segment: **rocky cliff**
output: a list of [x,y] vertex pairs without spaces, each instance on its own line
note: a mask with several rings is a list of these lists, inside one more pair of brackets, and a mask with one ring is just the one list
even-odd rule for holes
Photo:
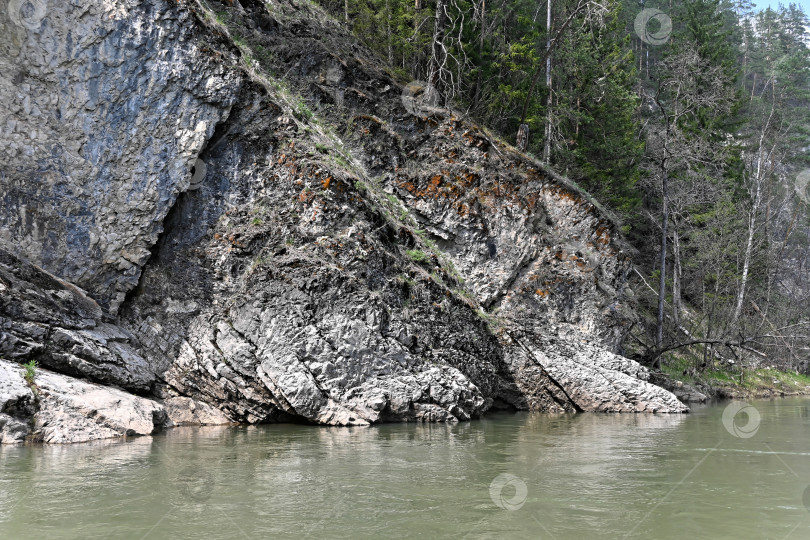
[[[3,442],[35,438],[63,442],[154,431],[178,423],[266,422],[300,420],[333,425],[359,425],[387,421],[454,421],[475,418],[493,407],[553,411],[680,412],[686,409],[672,394],[652,384],[645,368],[616,354],[633,315],[624,288],[630,261],[614,220],[575,186],[492,136],[458,113],[415,98],[380,63],[315,6],[302,0],[181,1],[121,0],[93,3],[11,0],[0,14],[0,201],[0,430]],[[106,410],[111,399],[130,412],[131,424]],[[31,381],[14,365],[34,360],[40,367]]]

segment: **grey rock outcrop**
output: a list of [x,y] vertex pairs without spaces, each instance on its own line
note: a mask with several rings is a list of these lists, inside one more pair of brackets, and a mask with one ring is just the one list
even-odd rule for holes
[[565,389],[567,395],[579,410],[605,412],[669,412],[681,410],[683,406],[675,395],[651,383],[648,370],[636,362],[586,343],[546,342],[539,347],[535,345],[530,347],[533,356],[555,382]]
[[36,410],[35,397],[25,381],[22,368],[18,366],[0,360],[0,444],[11,444],[23,442],[30,430],[30,423]]
[[240,76],[208,53],[190,12],[165,1],[118,0],[110,2],[49,2],[45,10],[17,18],[4,5],[0,12],[0,96],[0,198],[4,211],[0,213],[0,236],[14,245],[16,253],[88,291],[102,305],[114,312],[135,284],[161,229],[161,223],[179,194],[187,188],[195,160],[232,104]]
[[102,320],[102,309],[79,288],[56,277],[26,260],[17,257],[0,247],[0,357],[22,363],[34,361],[43,366],[63,373],[142,392],[149,391],[156,377],[155,372],[137,351],[138,345],[135,336],[121,327]]
[[30,440],[56,444],[69,443],[134,436],[150,435],[169,427],[195,425],[222,425],[232,423],[223,413],[206,404],[197,402],[189,398],[172,398],[163,402],[136,396],[116,388],[96,384],[37,368],[32,385],[25,378],[25,370],[17,364],[0,360],[0,444],[14,444]]
[[137,435],[149,435],[163,428],[167,422],[166,412],[160,404],[152,400],[138,397],[118,389],[90,383],[45,370],[37,370],[33,386],[29,387],[24,377],[24,369],[18,365],[0,360],[0,420],[0,437],[4,443],[19,443],[28,437],[48,443],[68,443]]
[[[35,360],[48,369],[93,381],[62,383],[45,376],[37,430],[71,417],[82,437],[147,432],[159,425],[301,420],[334,425],[362,425],[385,421],[455,421],[475,418],[493,407],[554,411],[677,412],[687,410],[672,394],[650,383],[647,369],[615,353],[634,310],[624,294],[629,252],[609,215],[574,186],[451,111],[435,107],[425,116],[402,103],[401,88],[348,34],[315,7],[277,0],[271,14],[264,2],[246,1],[227,7],[227,27],[201,4],[148,0],[112,0],[101,5],[55,4],[36,25],[1,19],[8,31],[0,36],[0,71],[0,99],[12,106],[0,114],[0,252],[0,357],[17,362]],[[155,398],[133,404],[133,428],[116,416],[101,428],[81,402],[91,396],[107,412],[109,399],[93,383],[111,385]],[[18,440],[30,404],[25,394],[6,401],[25,414],[0,416],[6,438]],[[51,441],[81,438],[52,432]],[[271,75],[285,72],[289,90]],[[229,35],[241,35],[238,48]]]
[[225,425],[233,422],[220,411],[207,404],[198,402],[186,397],[176,397],[165,400],[162,404],[168,417],[168,427],[180,426]]
[[710,398],[730,398],[730,396],[715,395],[712,388],[698,387],[676,380],[670,378],[661,373],[655,373],[651,379],[655,384],[669,391],[679,399],[682,403],[706,403]]
[[40,371],[34,380],[39,393],[39,409],[35,416],[33,431],[37,439],[47,443],[69,443],[126,436],[149,435],[161,430],[167,424],[167,415],[162,406],[153,400],[138,397],[118,389],[86,382],[43,370]]

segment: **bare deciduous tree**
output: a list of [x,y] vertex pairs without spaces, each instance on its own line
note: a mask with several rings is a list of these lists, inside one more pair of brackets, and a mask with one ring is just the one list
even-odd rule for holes
[[685,183],[700,182],[715,174],[721,174],[717,167],[722,164],[723,145],[713,139],[715,134],[706,129],[689,129],[698,120],[698,116],[728,114],[734,102],[733,90],[722,68],[702,59],[695,45],[687,44],[677,53],[663,60],[659,65],[659,78],[652,94],[648,96],[648,102],[655,110],[654,120],[647,123],[648,156],[651,177],[660,187],[661,202],[658,301],[655,349],[663,348],[668,246],[671,222],[671,191],[680,189]]

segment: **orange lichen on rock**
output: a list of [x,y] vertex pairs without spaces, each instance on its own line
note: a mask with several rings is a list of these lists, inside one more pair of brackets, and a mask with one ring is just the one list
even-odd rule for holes
[[467,173],[462,176],[464,177],[465,181],[461,183],[463,187],[469,187],[479,179],[478,175],[474,173]]
[[563,200],[567,200],[576,204],[580,204],[584,202],[580,197],[566,190],[558,189],[557,192],[557,197]]
[[601,225],[596,229],[595,233],[598,243],[604,246],[608,245],[610,242],[610,238],[609,229],[606,225]]

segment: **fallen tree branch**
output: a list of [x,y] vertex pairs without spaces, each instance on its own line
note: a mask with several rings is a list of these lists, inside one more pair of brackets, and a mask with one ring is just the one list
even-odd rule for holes
[[654,351],[648,356],[648,360],[652,362],[664,353],[677,349],[694,345],[706,344],[711,345],[721,345],[726,347],[733,352],[737,349],[743,350],[757,355],[763,358],[769,358],[766,354],[751,347],[745,344],[754,341],[754,339],[746,339],[742,341],[733,341],[725,339],[697,339],[668,345]]

